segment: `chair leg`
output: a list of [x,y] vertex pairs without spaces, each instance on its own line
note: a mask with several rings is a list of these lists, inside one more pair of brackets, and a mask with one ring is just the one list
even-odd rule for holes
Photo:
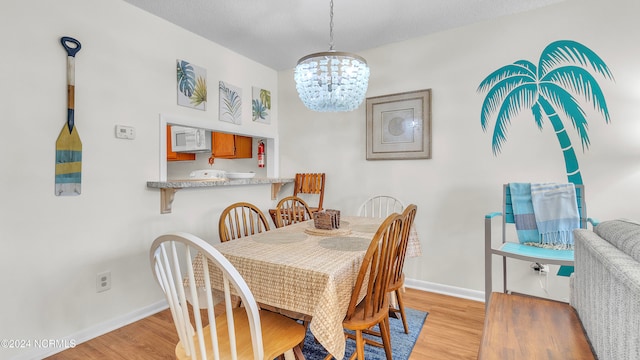
[[409,332],[408,326],[406,318],[403,300],[400,289],[398,289],[395,291],[399,309],[404,328],[405,333],[408,334]]
[[361,330],[356,330],[356,349],[357,359],[360,360],[365,360],[364,353],[364,342],[363,335]]
[[[308,320],[304,320],[304,319],[300,321],[302,321],[302,325],[304,326],[305,330],[305,334],[307,333],[310,323],[310,321]],[[301,343],[298,345],[300,349],[301,352],[304,347],[304,343],[305,339],[303,339]]]
[[297,346],[293,348],[293,352],[296,360],[305,360],[305,357],[300,346]]
[[390,329],[389,318],[385,317],[381,323],[379,325],[380,330],[386,356],[387,360],[393,360],[392,354],[390,334]]
[[503,266],[503,291],[504,293],[508,293],[507,282],[507,260],[506,256],[503,256],[502,260]]
[[492,254],[489,249],[485,249],[485,306],[485,310],[488,308],[489,300],[492,290]]

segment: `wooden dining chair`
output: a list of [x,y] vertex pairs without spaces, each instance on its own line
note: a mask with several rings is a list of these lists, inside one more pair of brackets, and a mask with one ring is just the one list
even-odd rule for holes
[[[404,286],[404,262],[406,255],[408,242],[411,230],[417,211],[417,206],[411,203],[401,215],[402,219],[402,226],[401,230],[392,270],[392,275],[387,292],[395,296],[395,304],[390,303],[389,313],[399,314],[406,334],[409,333],[408,325],[404,308],[402,293],[402,289]],[[382,336],[380,332],[368,329],[363,332],[380,337]]]
[[402,213],[404,209],[404,204],[395,197],[386,195],[376,195],[366,200],[360,207],[358,211],[359,216],[379,218],[384,218],[395,212]]
[[[305,200],[309,206],[311,213],[323,210],[323,203],[326,177],[325,173],[298,173],[295,177],[293,195],[304,199],[303,195],[311,195]],[[311,203],[312,198],[311,196],[317,197],[317,202]]]
[[305,201],[295,196],[289,196],[280,200],[277,205],[275,211],[276,209],[275,223],[277,228],[305,221],[312,219],[312,217],[310,209]]
[[[326,177],[325,173],[296,173],[294,181],[293,196],[299,197],[306,201],[312,214],[323,209],[323,204],[325,184]],[[276,224],[276,209],[270,209],[269,213],[273,220]]]
[[[392,360],[392,352],[390,338],[389,311],[389,303],[388,288],[392,278],[398,244],[400,240],[403,220],[402,214],[393,213],[384,220],[373,237],[362,263],[351,297],[343,325],[344,329],[353,330],[354,334],[346,333],[345,336],[355,338],[356,346],[355,359],[364,360],[364,349],[365,343],[383,347],[388,360]],[[363,332],[375,326],[379,327],[383,344],[363,337]],[[360,299],[363,293],[365,298]],[[327,359],[331,358],[330,354]]]
[[[303,326],[285,316],[271,312],[260,310],[247,284],[232,264],[216,249],[208,243],[192,234],[182,233],[161,235],[151,244],[150,257],[152,270],[167,300],[179,338],[175,351],[177,359],[273,359],[286,352],[298,358],[304,359],[298,344],[305,338],[305,330]],[[204,284],[203,295],[198,296],[193,258],[199,253],[203,255],[204,270],[215,266],[220,272],[220,279],[213,279],[209,271],[204,271]],[[224,290],[224,304],[215,305],[211,284],[214,280],[219,282]],[[232,290],[241,297],[244,306],[233,308],[230,303]]]
[[404,286],[404,263],[406,255],[408,242],[411,230],[417,211],[417,206],[414,204],[409,204],[402,214],[403,219],[401,235],[400,241],[398,243],[392,278],[389,287],[388,292],[395,293],[395,297],[397,301],[397,307],[391,306],[390,311],[399,314],[403,323],[405,333],[408,334],[409,332],[407,321],[404,308],[402,293],[402,289]]
[[220,241],[223,242],[270,230],[270,228],[266,217],[262,211],[253,204],[245,202],[238,202],[230,205],[222,211],[219,220],[218,228]]

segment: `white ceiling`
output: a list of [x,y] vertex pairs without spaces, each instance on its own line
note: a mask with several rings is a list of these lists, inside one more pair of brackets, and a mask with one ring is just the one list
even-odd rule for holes
[[[129,3],[258,62],[276,70],[292,69],[300,58],[311,53],[329,50],[329,0],[123,0]],[[338,51],[357,52],[387,44],[457,27],[529,10],[561,2],[566,0],[334,0],[334,48]]]

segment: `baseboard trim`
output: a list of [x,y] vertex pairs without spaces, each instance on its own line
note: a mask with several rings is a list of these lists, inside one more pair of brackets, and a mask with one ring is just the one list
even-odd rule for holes
[[[73,344],[77,345],[142,319],[157,313],[168,308],[167,300],[163,300],[129,313],[104,322],[65,337],[61,339],[68,344]],[[65,350],[65,348],[49,348],[47,349],[38,349],[33,351],[21,353],[10,359],[15,360],[24,360],[42,358],[50,356]]]
[[411,288],[426,291],[472,300],[482,302],[486,301],[485,300],[484,292],[480,291],[457,287],[424,281],[405,278],[405,286]]
[[[73,342],[77,345],[152,315],[168,308],[167,302],[163,300],[127,314],[99,324],[63,338],[67,343]],[[484,292],[440,284],[424,281],[405,278],[405,287],[426,291],[442,294],[455,297],[484,302]],[[57,349],[40,349],[19,354],[10,360],[27,360],[37,358],[44,358],[65,350],[65,349],[55,348]]]

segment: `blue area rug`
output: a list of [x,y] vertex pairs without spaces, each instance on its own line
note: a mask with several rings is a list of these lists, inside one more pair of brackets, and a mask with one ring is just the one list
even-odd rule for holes
[[[405,308],[409,329],[409,334],[405,334],[401,319],[390,318],[390,326],[393,360],[407,360],[410,355],[428,314],[428,313],[408,308]],[[319,360],[326,358],[327,352],[322,345],[316,342],[310,330],[308,330],[305,339],[303,353],[307,360]],[[365,345],[365,359],[386,359],[384,349],[370,345]],[[347,338],[345,358],[349,358],[355,350],[355,341]],[[370,336],[365,334],[365,338]],[[377,326],[373,329],[378,330]],[[376,339],[381,342],[380,338]]]

